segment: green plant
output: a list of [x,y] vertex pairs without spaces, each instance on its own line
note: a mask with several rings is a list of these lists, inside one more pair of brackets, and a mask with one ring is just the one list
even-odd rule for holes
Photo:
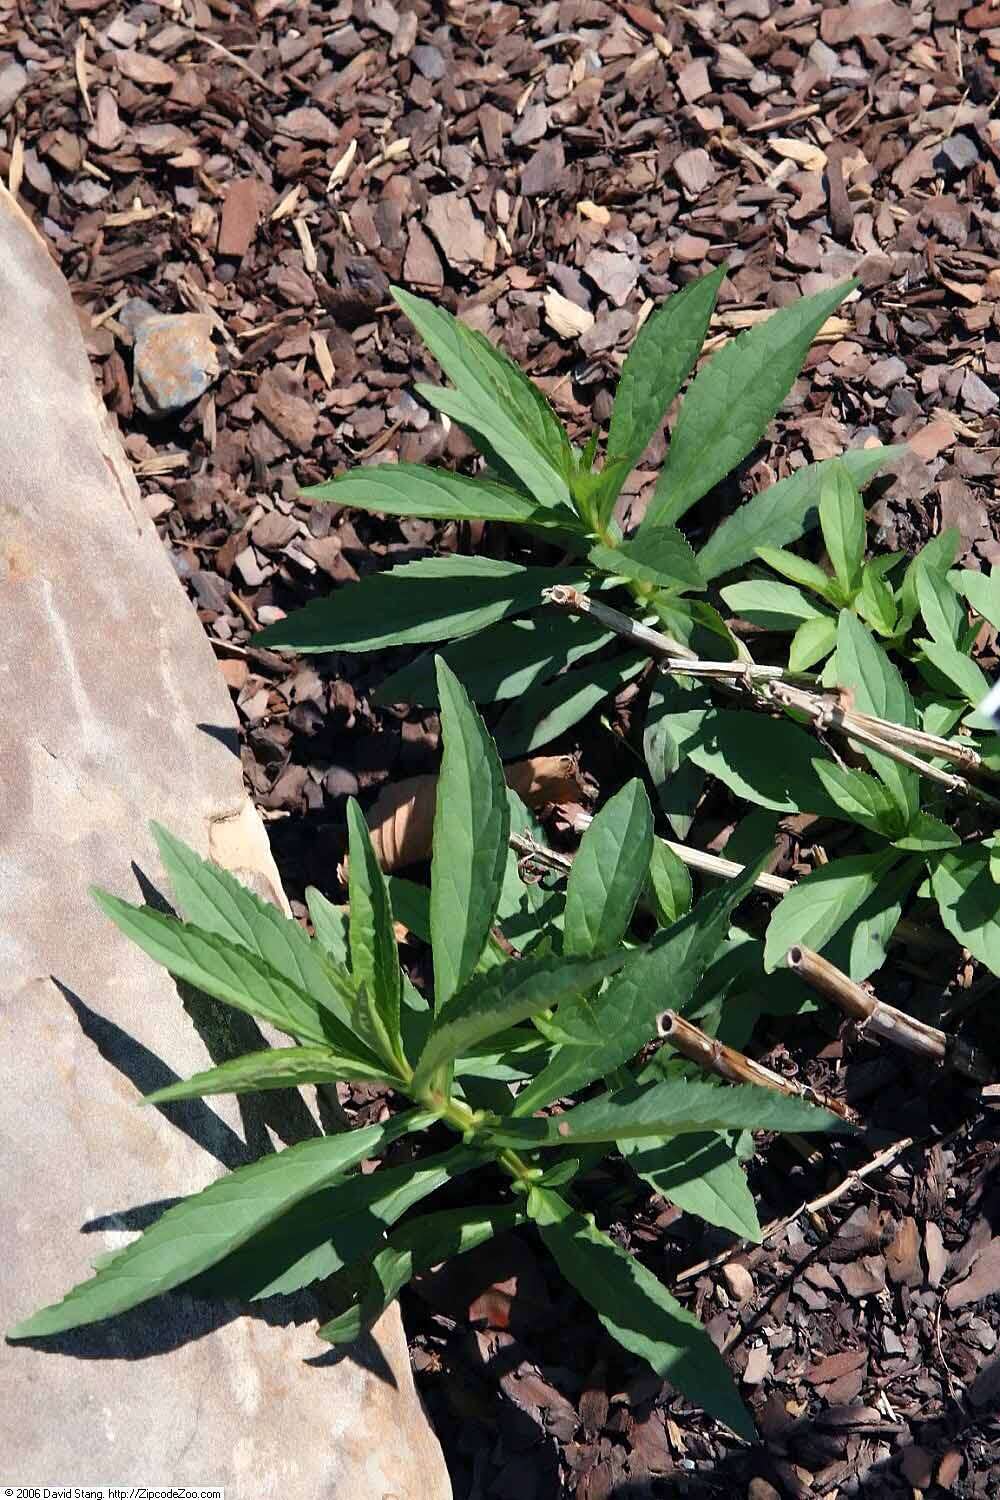
[[[391,896],[356,804],[350,806],[349,916],[310,890],[316,939],[161,829],[155,833],[184,921],[98,891],[98,903],[119,928],[180,980],[280,1028],[298,1044],[244,1056],[152,1094],[145,1103],[346,1080],[386,1083],[408,1106],[385,1123],[303,1142],[236,1171],[164,1213],[140,1238],[103,1261],[93,1277],[13,1330],[10,1338],[40,1338],[111,1316],[183,1284],[203,1295],[260,1298],[323,1281],[337,1311],[319,1332],[330,1343],[350,1341],[371,1324],[413,1274],[529,1220],[564,1273],[623,1346],[748,1438],[754,1427],[703,1327],[640,1262],[622,1250],[585,1210],[586,1173],[614,1149],[639,1177],[712,1221],[760,1238],[742,1167],[751,1128],[827,1131],[846,1128],[834,1115],[760,1088],[689,1079],[687,1066],[658,1052],[640,1066],[632,1060],[653,1039],[664,996],[679,1005],[694,994],[728,934],[730,913],[753,884],[755,870],[640,942],[632,929],[637,901],[672,888],[653,838],[651,809],[641,783],[631,782],[606,805],[584,838],[557,913],[540,910],[551,897],[521,883],[509,843],[511,823],[524,827],[527,815],[507,791],[493,742],[454,675],[439,662],[438,683],[444,738],[429,895],[400,884],[409,919],[428,931],[434,961],[435,1004],[430,1010],[400,970]],[[441,1126],[453,1133],[454,1144],[363,1175],[355,1169],[402,1138]],[[398,1220],[439,1189],[476,1170],[467,1205]],[[559,1113],[555,1101],[594,1088],[591,1096]],[[534,952],[517,957],[508,935],[517,931]]]
[[[1000,974],[1000,924],[993,895],[1000,865],[990,822],[1000,803],[987,788],[1000,762],[992,723],[972,715],[988,686],[971,653],[981,621],[1000,622],[1000,590],[990,577],[954,567],[957,534],[937,535],[907,564],[900,555],[866,559],[866,519],[858,488],[901,449],[865,448],[807,466],[742,505],[695,552],[675,523],[753,448],[786,395],[817,331],[855,283],[792,303],[728,344],[698,371],[681,403],[652,501],[634,536],[623,538],[612,516],[621,488],[696,363],[723,274],[721,268],[672,296],[642,327],[621,370],[602,467],[596,468],[597,435],[574,447],[541,392],[487,340],[448,313],[401,290],[394,293],[455,388],[417,387],[422,397],[461,425],[487,461],[476,479],[404,463],[359,469],[307,493],[380,512],[503,522],[559,544],[569,559],[557,568],[468,556],[434,558],[390,570],[317,601],[257,637],[267,645],[303,651],[357,651],[451,640],[441,653],[480,704],[494,704],[493,732],[504,757],[530,752],[564,732],[658,657],[667,675],[653,681],[642,736],[648,776],[676,838],[688,841],[707,789],[718,782],[755,811],[731,849],[757,854],[773,837],[777,814],[810,813],[848,825],[836,834],[842,852],[789,891],[772,915],[763,955],[772,971],[794,942],[820,948],[858,980],[876,971],[913,895],[934,897],[946,930]],[[381,684],[378,701],[437,702],[430,655],[416,658]],[[744,641],[730,627],[717,605],[772,634],[794,633],[786,660],[757,668]],[[793,550],[818,522],[831,570]],[[744,950],[743,985],[760,980],[758,947]],[[726,582],[760,561],[788,582],[749,576]],[[578,601],[566,615],[537,607],[560,596]],[[627,618],[606,607],[608,599],[627,605]]]
[[[659,621],[677,640],[729,656],[742,653],[714,605],[701,597],[713,580],[754,558],[759,544],[789,544],[814,524],[829,461],[806,466],[741,506],[696,554],[676,523],[755,447],[790,388],[817,331],[856,283],[848,282],[782,309],[723,348],[696,374],[681,404],[664,466],[644,520],[633,537],[624,539],[612,515],[621,490],[694,367],[712,315],[724,267],[671,296],[643,325],[621,370],[602,467],[597,466],[598,435],[575,447],[542,393],[494,345],[443,309],[397,288],[393,294],[454,386],[416,385],[417,394],[461,426],[486,460],[483,474],[475,478],[405,462],[360,468],[305,492],[312,498],[387,514],[506,523],[559,546],[568,558],[556,568],[470,555],[433,558],[387,570],[315,602],[259,635],[262,645],[305,651],[371,652],[385,647],[455,642],[441,652],[478,703],[500,705],[493,729],[503,756],[525,754],[563,733],[643,667],[641,652],[606,653],[612,636],[588,620],[550,618],[537,613],[546,586],[625,590],[640,617]],[[436,704],[432,658],[427,654],[389,677],[377,690],[377,701]],[[845,453],[842,466],[862,485],[899,449],[867,448]]]

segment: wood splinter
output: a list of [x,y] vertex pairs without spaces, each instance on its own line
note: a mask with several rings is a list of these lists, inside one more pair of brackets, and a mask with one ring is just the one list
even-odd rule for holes
[[672,1010],[666,1010],[657,1019],[658,1034],[684,1056],[705,1070],[729,1082],[755,1085],[817,1105],[855,1124],[859,1118],[850,1107],[814,1088],[783,1076],[713,1038]]
[[788,950],[786,965],[857,1024],[859,1031],[876,1036],[939,1064],[948,1064],[973,1081],[984,1083],[992,1079],[992,1071],[987,1060],[966,1044],[878,999],[819,954],[800,944]]

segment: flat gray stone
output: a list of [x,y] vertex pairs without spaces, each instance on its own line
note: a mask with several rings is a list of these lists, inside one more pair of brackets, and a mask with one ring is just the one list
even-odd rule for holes
[[[92,882],[133,900],[162,881],[147,822],[153,817],[267,894],[283,899],[263,827],[243,792],[233,709],[205,638],[147,515],[111,422],[95,391],[67,289],[44,243],[6,191],[0,188],[0,292],[7,354],[0,362],[0,596],[4,619],[0,753],[5,792],[0,838],[0,962],[3,971],[4,1073],[0,1095],[6,1206],[0,1324],[5,1329],[86,1278],[95,1258],[122,1245],[169,1201],[318,1126],[300,1096],[203,1102],[140,1111],[138,1094],[208,1066],[234,1043],[225,1008],[182,1007],[172,981],[112,928],[86,895]],[[51,1340],[0,1345],[0,1472],[22,1484],[222,1485],[229,1500],[281,1495],[296,1500],[451,1500],[443,1458],[416,1396],[398,1313],[393,1307],[367,1340],[339,1360],[315,1338],[315,1301],[270,1301],[253,1316],[176,1293],[117,1318]]]

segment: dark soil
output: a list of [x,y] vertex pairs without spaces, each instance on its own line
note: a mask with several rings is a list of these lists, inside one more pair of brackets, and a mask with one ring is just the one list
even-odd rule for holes
[[[999,8],[948,0],[846,6],[742,0],[691,6],[570,0],[524,5],[436,0],[260,0],[250,11],[220,0],[127,6],[84,0],[12,8],[0,2],[0,169],[48,239],[72,286],[96,374],[179,576],[187,585],[241,713],[243,766],[292,897],[313,881],[336,899],[345,799],[437,766],[437,716],[374,708],[370,692],[407,653],[288,660],[253,646],[256,626],[367,573],[438,550],[498,551],[520,543],[488,529],[377,518],[299,499],[298,489],[374,457],[467,463],[468,444],[410,393],[432,366],[387,296],[397,280],[458,309],[529,369],[577,436],[608,416],[615,375],[642,313],[692,277],[729,262],[712,337],[720,342],[768,309],[856,274],[861,291],[826,328],[762,450],[690,518],[702,536],[740,499],[807,462],[874,439],[912,443],[874,503],[880,545],[909,551],[943,527],[958,526],[967,566],[991,566],[998,556],[995,481],[1000,404]],[[993,1495],[1000,1486],[1000,1185],[994,1116],[971,1091],[814,1018],[758,1026],[753,1054],[851,1100],[872,1129],[863,1146],[764,1141],[750,1172],[764,1222],[796,1214],[760,1248],[744,1249],[606,1171],[589,1184],[599,1221],[683,1293],[727,1353],[764,1436],[754,1448],[736,1444],[623,1354],[561,1283],[528,1232],[490,1246],[427,1282],[404,1304],[418,1377],[451,1465],[457,1500],[691,1496]],[[163,311],[210,313],[224,372],[186,413],[157,422],[133,406],[130,335],[116,315],[136,295]],[[605,796],[636,770],[616,736],[631,732],[633,688],[617,704],[549,749],[576,753],[589,792]],[[891,981],[928,1020],[963,997],[972,975],[919,965]],[[640,515],[664,445],[654,444],[625,497],[633,519]],[[782,856],[793,869],[815,831],[787,824]],[[898,1152],[862,1181],[847,1174],[893,1142]],[[800,1206],[847,1181],[847,1191],[818,1212]],[[729,1261],[682,1274],[729,1249]],[[716,850],[731,831],[720,809]]]

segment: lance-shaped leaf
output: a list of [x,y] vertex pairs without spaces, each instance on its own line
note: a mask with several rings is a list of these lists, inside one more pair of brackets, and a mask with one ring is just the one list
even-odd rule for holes
[[92,893],[99,906],[131,940],[174,975],[215,998],[269,1022],[302,1041],[329,1046],[343,1056],[354,1057],[381,1071],[381,1061],[329,1010],[295,982],[240,945],[147,908],[135,906],[96,888]]
[[671,437],[667,458],[642,527],[675,522],[753,449],[790,390],[814,338],[827,318],[858,283],[849,281],[778,310],[761,323],[733,339],[702,368],[686,393]]
[[461,684],[444,662],[438,661],[438,684],[444,749],[435,807],[430,912],[436,1005],[441,1008],[464,984],[475,970],[496,917],[506,866],[510,819],[506,785],[495,746]]
[[676,527],[663,525],[640,533],[616,547],[598,545],[589,550],[588,561],[606,573],[666,588],[700,590],[706,587],[691,545]]
[[754,1423],[740,1399],[722,1359],[701,1323],[671,1295],[655,1276],[550,1188],[533,1188],[528,1195],[528,1211],[538,1227],[541,1238],[567,1280],[594,1309],[608,1332],[628,1351],[644,1359],[657,1374],[749,1441],[755,1439]]
[[[913,642],[924,652],[924,660],[917,662],[922,674],[937,688],[943,678],[946,692],[959,694],[977,709],[989,691],[990,684],[977,664],[949,641],[918,638]],[[928,663],[932,671],[925,670]]]
[[416,1093],[428,1086],[438,1069],[460,1055],[467,1054],[484,1040],[566,1000],[582,995],[627,963],[629,955],[624,949],[600,958],[567,959],[558,957],[517,960],[474,977],[441,1009],[418,1062],[411,1086]]
[[693,887],[690,871],[678,854],[663,840],[654,838],[649,867],[649,881],[646,893],[646,900],[654,912],[660,925],[669,926],[678,920],[690,910],[693,898]]
[[866,543],[866,522],[864,509],[857,488],[846,466],[837,459],[830,463],[821,483],[819,514],[824,543],[838,581],[848,598],[853,598],[861,586],[861,573]]
[[618,1144],[630,1167],[657,1193],[683,1210],[744,1238],[760,1242],[761,1230],[755,1205],[744,1170],[732,1140],[716,1132],[703,1135],[684,1135],[661,1140],[623,1141]]
[[686,757],[683,747],[686,735],[675,733],[674,716],[693,705],[705,706],[707,698],[704,688],[684,681],[671,683],[661,677],[659,686],[654,685],[650,694],[643,733],[643,750],[648,770],[660,804],[676,837],[681,840],[686,838],[693,820],[694,811],[706,781],[705,772]]
[[821,952],[829,941],[872,895],[881,881],[898,859],[897,851],[890,849],[876,854],[854,855],[835,860],[814,870],[784,895],[772,914],[766,934],[764,968],[769,972],[782,965],[790,948],[800,944]]
[[354,996],[352,982],[344,964],[331,961],[296,921],[283,915],[272,903],[262,900],[222,867],[205,860],[156,822],[150,825],[179,907],[192,925],[245,948],[337,1016],[347,1026]]
[[400,1002],[402,981],[388,887],[374,852],[366,823],[357,802],[351,797],[347,810],[349,834],[349,882],[351,971],[358,993],[353,1015],[355,1028],[371,1048],[395,1069],[403,1061],[400,1031]]
[[93,1278],[77,1286],[61,1301],[36,1313],[8,1333],[8,1339],[40,1338],[85,1325],[127,1310],[183,1284],[240,1247],[305,1198],[328,1185],[364,1159],[382,1151],[393,1139],[426,1123],[426,1115],[413,1111],[388,1123],[302,1143],[234,1171],[171,1208]]
[[338,906],[328,900],[316,887],[306,887],[305,895],[310,917],[316,934],[316,940],[332,960],[346,970],[349,965],[348,911],[346,907]]
[[443,308],[396,287],[391,294],[413,324],[456,390],[464,415],[455,416],[467,426],[486,435],[490,443],[543,505],[569,502],[567,477],[572,464],[572,452],[565,431],[545,397],[520,369],[477,330],[470,328]]
[[768,580],[752,579],[721,589],[721,596],[733,614],[767,629],[779,631],[795,631],[803,621],[830,618],[826,612],[798,588]]
[[254,637],[255,644],[303,652],[370,652],[391,645],[431,643],[466,636],[505,617],[540,605],[542,590],[560,582],[579,587],[585,581],[580,571],[531,568],[487,557],[452,556],[421,559],[338,588],[331,596],[318,599]]
[[602,955],[615,949],[625,934],[648,875],[653,846],[653,818],[645,788],[637,778],[628,783],[599,811],[583,836],[567,881],[563,949],[567,956],[589,957]]
[[629,1062],[656,1035],[657,1015],[669,1006],[681,1012],[689,1003],[708,963],[713,959],[728,930],[730,914],[751,889],[764,863],[760,861],[726,886],[702,898],[690,914],[654,939],[647,950],[631,956],[622,972],[593,1000],[584,997],[561,1006],[559,1025],[574,1041],[558,1047],[549,1063],[517,1097],[514,1114],[525,1115],[565,1095],[573,1093]]
[[792,582],[819,594],[823,598],[844,602],[837,582],[815,564],[791,551],[769,546],[758,546],[756,551],[761,560],[775,571]]
[[358,1299],[318,1330],[318,1337],[334,1345],[353,1342],[374,1324],[408,1282],[417,1275],[454,1256],[469,1252],[495,1236],[515,1228],[526,1217],[515,1206],[499,1205],[467,1209],[441,1211],[420,1217],[397,1229],[366,1271],[353,1278],[355,1284],[347,1290]]
[[628,472],[633,468],[663,423],[664,416],[696,361],[706,335],[726,267],[722,266],[668,298],[643,324],[624,362],[615,395],[607,446],[608,455],[625,461],[601,494],[600,514],[606,521]]
[[996,628],[1000,630],[1000,576],[964,569],[956,569],[947,575],[950,582],[965,598],[974,611],[985,619]]
[[807,671],[832,652],[836,645],[837,623],[833,617],[827,616],[803,621],[796,631],[789,649],[789,669],[795,672]]
[[649,664],[646,653],[629,651],[611,660],[569,671],[549,683],[535,685],[507,710],[497,726],[497,743],[504,756],[527,755],[549,743],[584,718],[612,693],[639,674]]
[[[853,705],[858,712],[886,719],[908,727],[916,727],[916,714],[909,692],[898,670],[861,622],[845,609],[839,615],[835,666],[837,682],[853,694]],[[918,773],[885,755],[862,746],[867,759],[896,800],[908,822],[919,809],[919,786]]]
[[895,800],[882,783],[858,770],[842,766],[830,760],[815,756],[812,761],[813,769],[831,798],[835,801],[843,816],[869,830],[888,838],[894,838],[902,833],[905,820]]
[[698,562],[706,581],[729,572],[754,558],[759,546],[782,547],[796,540],[817,523],[822,481],[829,465],[834,462],[844,463],[859,489],[863,488],[880,468],[898,458],[906,451],[903,445],[848,450],[836,460],[825,460],[805,466],[745,502],[719,526],[698,554]]
[[246,1301],[291,1294],[357,1264],[365,1265],[384,1239],[385,1231],[418,1203],[443,1186],[488,1160],[483,1154],[458,1145],[447,1153],[364,1174],[355,1172],[305,1199],[248,1243],[201,1275],[189,1290],[200,1297],[236,1297]]
[[954,938],[995,974],[1000,974],[1000,906],[996,885],[991,874],[991,850],[983,844],[971,844],[945,853],[928,861],[931,877],[931,887],[939,908],[943,925]]
[[238,1094],[336,1081],[358,1081],[398,1086],[399,1080],[394,1074],[348,1057],[342,1057],[327,1048],[314,1046],[269,1049],[240,1056],[221,1065],[145,1095],[141,1103],[156,1105],[178,1100],[228,1093]]
[[849,1131],[853,1128],[838,1116],[798,1098],[784,1096],[769,1089],[748,1084],[721,1087],[712,1082],[677,1080],[663,1083],[633,1085],[600,1095],[558,1115],[542,1118],[508,1118],[491,1128],[489,1138],[494,1145],[528,1149],[579,1145],[731,1130],[764,1129],[791,1131]]
[[671,718],[671,731],[679,745],[679,753],[719,779],[738,796],[754,805],[778,811],[806,811],[836,817],[839,808],[815,772],[816,744],[808,732],[787,719],[770,719],[737,710],[711,709],[674,714]]
[[497,406],[488,406],[476,396],[465,391],[418,382],[414,387],[416,395],[455,422],[478,449],[500,481],[519,486],[536,502],[536,519],[548,510],[550,518],[556,518],[572,528],[575,517],[568,503],[570,492],[568,482],[549,457],[527,441],[515,422]]
[[[507,620],[444,648],[438,653],[461,681],[474,702],[485,703],[515,700],[570,665],[613,641],[614,635],[585,616],[558,615],[548,610],[543,615]],[[409,703],[438,707],[435,654],[429,651],[385,680],[375,691],[374,700],[380,704]]]
[[495,481],[470,477],[414,463],[397,463],[356,468],[330,482],[305,488],[302,495],[314,501],[332,501],[342,506],[385,514],[461,520],[490,520],[516,523],[530,520],[538,507],[521,494]]

